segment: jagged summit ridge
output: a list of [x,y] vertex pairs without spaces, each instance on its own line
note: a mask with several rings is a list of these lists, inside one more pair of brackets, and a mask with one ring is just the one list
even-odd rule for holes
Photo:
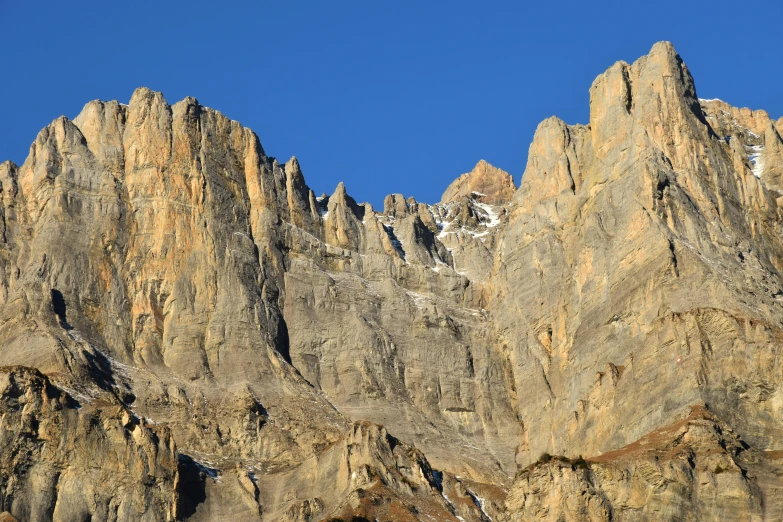
[[[252,131],[189,98],[170,106],[159,92],[139,88],[128,105],[91,101],[73,121],[60,117],[39,133],[23,166],[0,164],[0,366],[0,406],[7,420],[0,429],[0,506],[19,519],[97,519],[116,512],[118,520],[351,520],[355,517],[401,520],[655,520],[661,516],[737,520],[780,517],[781,373],[777,370],[783,338],[783,300],[779,125],[765,114],[698,99],[693,78],[671,44],[661,43],[633,64],[618,61],[590,87],[590,122],[581,126],[549,118],[537,128],[519,189],[509,175],[483,161],[448,187],[440,203],[430,205],[392,193],[380,211],[352,199],[341,182],[332,195],[314,196],[295,157],[282,164],[266,154]],[[92,495],[75,495],[74,484],[97,489]]]

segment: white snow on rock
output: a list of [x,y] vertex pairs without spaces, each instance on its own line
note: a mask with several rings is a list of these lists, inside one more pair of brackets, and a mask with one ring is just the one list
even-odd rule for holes
[[484,517],[485,517],[491,522],[494,520],[489,515],[486,510],[486,501],[481,497],[471,490],[466,488],[467,493],[472,499],[479,509]]
[[[460,226],[453,226],[451,222],[444,220],[449,214],[454,203],[442,204],[433,205],[429,207],[432,214],[438,227],[439,231],[436,237],[440,240],[451,234],[461,234],[468,235],[474,238],[481,239],[488,235],[490,231],[489,229],[497,227],[501,222],[500,216],[495,206],[480,202],[474,199],[470,203],[480,222],[487,228],[483,231],[479,232]],[[473,192],[473,196],[481,196],[482,194],[477,192]]]
[[760,178],[764,167],[763,154],[765,147],[757,145],[746,148],[748,149],[748,158],[752,166],[752,173],[758,178]]
[[438,258],[433,259],[435,260],[435,266],[430,268],[435,272],[438,273],[444,268],[451,268],[450,266]]
[[489,228],[493,228],[499,225],[500,219],[498,213],[490,205],[483,203],[478,202],[474,202],[475,205],[486,213],[490,221],[485,225]]
[[424,308],[429,299],[422,294],[406,289],[405,290],[406,294],[412,299],[417,308]]
[[451,224],[447,223],[445,225],[441,222],[437,224],[440,230],[440,231],[436,237],[439,239],[442,239],[451,232],[448,231],[450,225]]
[[326,219],[329,214],[328,208],[326,204],[328,202],[324,196],[320,196],[316,198],[317,208],[319,214],[322,219]]
[[442,496],[446,502],[452,509],[454,511],[454,515],[458,520],[462,522],[466,522],[464,518],[459,515],[456,514],[456,508],[452,502],[445,493],[441,493]]

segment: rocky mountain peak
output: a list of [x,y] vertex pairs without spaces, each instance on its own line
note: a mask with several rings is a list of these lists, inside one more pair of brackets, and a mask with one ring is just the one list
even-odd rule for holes
[[297,175],[301,174],[301,168],[298,159],[294,156],[292,156],[285,165],[285,169],[287,173],[291,173],[292,174],[296,173]]
[[13,162],[9,160],[0,163],[0,172],[2,172],[4,177],[10,177],[18,170],[18,166]]
[[255,133],[191,97],[169,106],[162,94],[140,87],[128,103],[90,101],[73,121],[60,117],[38,134],[23,165],[0,164],[0,471],[0,508],[19,520],[213,520],[311,522],[323,520],[536,520],[779,519],[783,513],[782,448],[783,382],[778,363],[783,357],[783,147],[779,125],[765,112],[697,98],[694,80],[670,43],[663,42],[632,64],[617,62],[590,87],[590,122],[572,126],[553,116],[538,125],[518,191],[510,175],[482,160],[450,185],[436,205],[391,193],[381,213],[352,199],[341,181],[331,196],[315,197],[295,156],[283,164],[265,154]]
[[516,189],[512,176],[506,172],[493,166],[482,159],[476,165],[471,172],[461,175],[449,185],[441,198],[441,203],[449,203],[457,200],[462,197],[476,195],[479,201],[490,204],[504,204],[510,200]]

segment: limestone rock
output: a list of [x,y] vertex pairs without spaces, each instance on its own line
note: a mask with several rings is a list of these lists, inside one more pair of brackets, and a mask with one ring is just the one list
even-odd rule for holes
[[23,165],[0,163],[0,365],[0,469],[0,509],[19,520],[466,520],[653,520],[663,518],[763,520],[783,517],[780,451],[783,380],[778,364],[783,354],[783,123],[764,113],[697,98],[694,79],[671,45],[663,42],[632,64],[618,62],[597,78],[590,90],[590,122],[573,126],[551,117],[537,128],[519,190],[510,176],[483,161],[449,186],[441,202],[431,205],[392,193],[381,212],[354,200],[341,182],[332,195],[315,196],[296,157],[283,164],[266,154],[254,132],[190,97],[170,106],[161,93],[139,88],[128,103],[91,101],[75,119],[58,118],[38,134]]
[[[508,520],[585,520],[594,521],[627,520],[641,521],[685,519],[700,520],[762,520],[780,509],[779,496],[767,494],[758,489],[747,474],[749,469],[761,468],[760,461],[768,458],[746,449],[746,445],[729,429],[701,407],[696,407],[686,419],[654,431],[627,447],[590,459],[543,456],[539,461],[521,472],[507,499]],[[768,505],[763,508],[765,497]]]
[[748,168],[755,175],[777,191],[783,190],[783,173],[780,166],[783,162],[783,141],[780,136],[780,127],[764,110],[737,109],[719,100],[700,100],[708,123],[718,136],[726,139],[731,143],[738,169]]
[[[701,399],[730,421],[749,443],[771,450],[769,434],[779,430],[773,421],[778,406],[729,396],[723,391],[734,386],[753,389],[752,381],[777,391],[782,381],[762,360],[774,360],[780,352],[781,303],[778,298],[782,249],[777,195],[747,169],[737,170],[730,145],[712,131],[699,105],[691,75],[669,43],[661,43],[632,65],[619,62],[598,78],[591,89],[591,125],[570,127],[555,119],[545,120],[536,132],[522,184],[496,254],[492,277],[491,324],[514,369],[516,390],[526,390],[517,410],[526,429],[523,464],[543,454],[596,454],[623,446],[653,430]],[[759,355],[741,366],[727,362],[743,358],[748,349]],[[742,425],[735,425],[739,410],[744,410]],[[746,329],[749,320],[759,328]],[[765,346],[759,353],[749,346]]]
[[505,204],[510,200],[516,189],[512,176],[506,172],[491,165],[484,160],[480,160],[471,172],[462,175],[453,181],[442,195],[441,203],[448,203],[456,200],[461,197],[469,196],[476,194],[481,202],[492,204]]
[[318,520],[338,518],[348,521],[360,516],[369,519],[395,520],[395,512],[428,514],[438,520],[456,520],[439,490],[440,486],[433,471],[421,453],[413,448],[408,447],[387,433],[383,427],[365,422],[358,422],[353,425],[345,436],[316,459],[304,463],[297,468],[279,475],[271,475],[261,479],[262,496],[269,509],[268,517],[274,520]]
[[6,520],[79,520],[90,519],[107,520],[111,517],[122,520],[175,520],[179,515],[179,502],[175,487],[179,475],[176,446],[169,430],[146,424],[121,405],[108,403],[84,408],[72,397],[55,386],[37,370],[21,367],[2,367],[0,371],[0,405],[3,421],[0,431],[0,466],[3,478],[0,482],[0,496],[3,506],[16,518],[5,516]]

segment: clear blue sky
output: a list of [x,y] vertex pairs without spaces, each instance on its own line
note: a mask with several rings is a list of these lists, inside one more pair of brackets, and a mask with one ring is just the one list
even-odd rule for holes
[[766,109],[775,119],[783,114],[781,40],[783,2],[668,1],[646,2],[339,1],[180,2],[139,0],[132,2],[84,1],[27,2],[0,0],[2,31],[0,47],[0,158],[22,163],[38,131],[61,114],[73,118],[90,99],[128,101],[135,87],[146,86],[163,92],[170,104],[190,95],[256,131],[267,153],[284,161],[296,154],[309,184],[316,192],[332,192],[341,179],[355,198],[379,206],[385,194],[398,191],[434,203],[450,181],[482,158],[512,173],[519,183],[535,127],[543,119],[554,114],[571,123],[588,121],[588,88],[595,77],[617,60],[633,61],[659,40],[671,40],[692,71],[701,98],[719,97],[735,105]]

